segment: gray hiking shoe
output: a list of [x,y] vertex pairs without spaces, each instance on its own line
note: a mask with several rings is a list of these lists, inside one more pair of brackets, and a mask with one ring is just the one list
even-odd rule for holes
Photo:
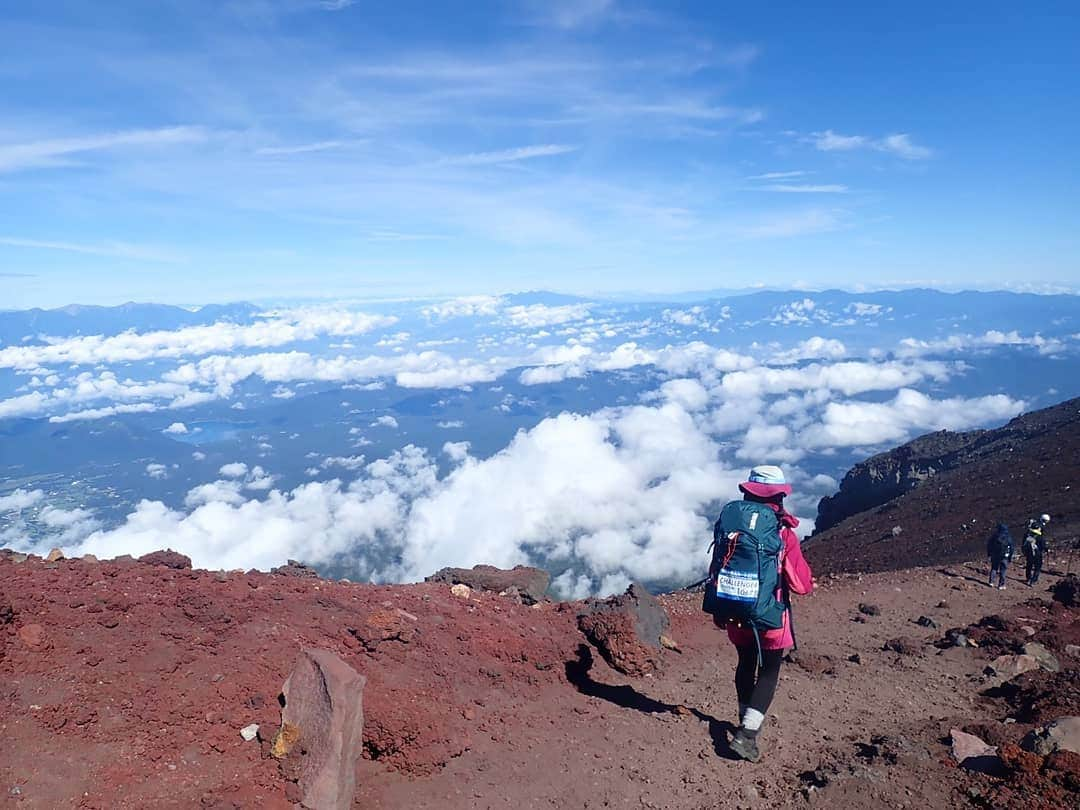
[[743,728],[739,728],[733,736],[730,743],[731,750],[741,758],[751,762],[758,762],[760,758],[760,754],[757,742],[758,733],[749,731]]

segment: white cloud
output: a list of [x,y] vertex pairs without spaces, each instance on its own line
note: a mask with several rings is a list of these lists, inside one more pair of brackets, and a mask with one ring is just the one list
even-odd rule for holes
[[769,362],[784,364],[809,359],[838,360],[847,355],[847,350],[843,342],[836,339],[815,336],[800,342],[789,350],[772,355]]
[[340,456],[328,457],[322,460],[321,465],[322,469],[328,469],[331,467],[340,467],[347,470],[354,471],[362,469],[367,464],[365,456],[360,455],[346,457]]
[[809,140],[819,151],[848,151],[866,149],[890,153],[908,160],[918,160],[930,158],[934,154],[931,149],[915,144],[907,133],[890,134],[880,138],[874,138],[862,135],[842,135],[829,130],[824,131],[812,133]]
[[448,301],[423,307],[421,312],[426,318],[440,320],[452,318],[486,316],[493,317],[498,314],[504,302],[499,296],[468,296],[456,298]]
[[844,312],[861,317],[870,317],[888,313],[893,309],[880,304],[874,304],[863,302],[853,302],[845,307]]
[[793,171],[778,171],[765,173],[748,177],[745,179],[753,181],[767,181],[788,180],[803,177],[809,174],[809,172],[801,170]]
[[0,495],[0,513],[14,511],[18,512],[39,504],[44,500],[44,491],[40,489],[30,490],[20,488],[15,490],[7,495]]
[[797,184],[776,183],[758,187],[753,190],[783,193],[822,193],[843,194],[849,191],[848,186],[841,184]]
[[[937,354],[984,350],[1005,346],[1025,346],[1035,348],[1041,355],[1054,354],[1066,348],[1066,344],[1063,340],[1055,338],[1044,338],[1038,333],[1028,336],[1022,335],[1016,330],[1005,332],[990,330],[981,335],[959,334],[936,340],[927,340],[908,338],[901,340],[897,352],[899,356],[912,357],[930,354]],[[1071,337],[1076,340],[1076,336]]]
[[578,147],[570,145],[546,144],[514,148],[497,151],[467,154],[453,157],[448,157],[438,162],[443,165],[458,165],[462,166],[481,165],[493,165],[511,163],[541,157],[549,157],[576,151]]
[[461,462],[469,457],[470,442],[465,441],[459,442],[445,442],[442,449],[444,454],[448,456],[453,462]]
[[189,432],[185,423],[181,422],[173,422],[161,432],[168,434],[172,434],[181,435],[186,434]]
[[236,324],[224,321],[208,325],[192,326],[170,331],[129,332],[107,337],[99,335],[64,338],[46,338],[44,345],[8,346],[0,349],[0,368],[28,370],[44,365],[68,364],[87,365],[138,361],[157,358],[174,358],[250,348],[264,348],[313,339],[322,335],[358,335],[396,323],[396,317],[335,310],[284,310],[269,318],[250,324]]
[[807,428],[800,437],[800,443],[807,448],[850,446],[869,446],[901,442],[914,433],[935,430],[965,430],[975,426],[1016,416],[1025,408],[1025,402],[1002,395],[994,395],[968,399],[962,398],[934,399],[916,390],[903,388],[890,401],[881,403],[861,402],[830,402],[825,408],[821,422]]
[[550,306],[539,304],[531,305],[518,305],[507,307],[504,311],[505,316],[512,325],[522,328],[537,328],[555,325],[588,318],[591,304],[573,304],[557,306]]
[[0,173],[36,168],[50,168],[71,165],[73,156],[87,153],[114,150],[122,148],[150,148],[205,141],[208,136],[206,131],[198,127],[180,126],[156,129],[120,131],[98,135],[68,138],[47,139],[20,143],[0,144]]
[[146,465],[145,470],[146,474],[151,478],[158,479],[163,479],[168,477],[167,467],[163,464],[157,463],[150,463]]
[[380,426],[394,429],[398,428],[398,421],[392,415],[383,415],[376,419],[372,426]]
[[132,413],[142,413],[153,412],[157,410],[157,406],[152,403],[136,403],[127,405],[120,405],[86,409],[49,417],[49,423],[64,423],[73,421],[92,420],[106,418],[117,415]]
[[248,470],[247,464],[242,462],[233,462],[223,465],[219,470],[219,474],[228,478],[242,478],[247,474]]

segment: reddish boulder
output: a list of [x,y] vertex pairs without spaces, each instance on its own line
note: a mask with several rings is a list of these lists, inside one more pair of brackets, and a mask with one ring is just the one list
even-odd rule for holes
[[334,654],[326,650],[306,649],[281,689],[285,703],[281,713],[282,726],[274,745],[274,754],[285,759],[283,772],[294,777],[300,789],[302,806],[321,810],[348,810],[352,805],[355,789],[355,766],[362,753],[363,711],[362,697],[366,679]]
[[519,597],[521,602],[528,605],[538,603],[544,599],[550,582],[549,572],[537,568],[519,565],[509,570],[501,569],[488,565],[477,565],[471,569],[453,568],[444,568],[425,579],[425,581],[452,584],[463,584],[474,590],[480,590],[498,593],[508,592]]
[[663,607],[643,586],[635,583],[630,585],[625,594],[603,600],[590,600],[585,603],[585,609],[578,617],[578,626],[588,640],[600,653],[608,664],[618,671],[633,676],[639,676],[658,670],[661,665],[661,637],[668,629],[669,619]]
[[25,625],[19,628],[17,632],[18,639],[30,649],[39,649],[45,644],[44,629],[40,624],[33,623]]
[[317,571],[303,563],[289,558],[286,565],[275,567],[270,572],[277,575],[302,578],[319,578]]
[[192,569],[192,564],[191,559],[185,555],[181,554],[170,549],[151,552],[138,558],[139,562],[150,565],[158,565],[177,570]]

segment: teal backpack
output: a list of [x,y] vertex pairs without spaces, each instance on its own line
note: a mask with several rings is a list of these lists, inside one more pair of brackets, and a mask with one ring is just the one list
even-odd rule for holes
[[711,564],[706,582],[702,609],[713,616],[718,625],[734,622],[753,630],[760,648],[759,631],[783,627],[783,615],[787,607],[785,597],[777,598],[780,587],[779,560],[783,545],[775,512],[767,505],[751,501],[733,501],[725,505],[714,526]]

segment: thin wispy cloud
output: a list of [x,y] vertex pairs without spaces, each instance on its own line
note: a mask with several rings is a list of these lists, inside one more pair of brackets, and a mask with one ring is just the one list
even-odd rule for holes
[[110,258],[169,263],[178,262],[182,260],[178,255],[153,248],[120,242],[107,242],[99,244],[84,244],[59,241],[40,240],[0,236],[0,246],[28,249],[50,250]]
[[803,170],[795,170],[791,171],[783,171],[769,172],[759,175],[749,176],[746,180],[759,181],[772,181],[793,179],[803,177],[811,173]]
[[835,231],[844,226],[844,220],[841,211],[816,208],[806,210],[784,213],[762,219],[738,229],[737,235],[746,239],[763,239],[788,238]]
[[615,0],[545,0],[533,4],[537,10],[534,18],[537,22],[563,29],[571,29],[596,22],[615,9]]
[[202,127],[186,126],[175,126],[162,128],[120,131],[90,136],[36,140],[22,143],[0,144],[0,172],[10,172],[27,169],[68,165],[73,156],[85,153],[119,149],[126,147],[161,147],[206,141],[208,134]]
[[322,141],[289,146],[267,147],[262,147],[255,150],[255,155],[266,156],[283,156],[312,153],[338,149],[350,145],[342,141]]
[[463,166],[504,164],[543,157],[549,157],[568,153],[576,151],[579,147],[573,145],[551,144],[520,147],[488,152],[475,153],[449,157],[438,162],[442,165],[458,165]]
[[785,193],[847,193],[849,190],[848,186],[841,184],[791,184],[776,183],[758,187],[753,190],[772,192]]
[[862,135],[844,135],[830,130],[812,133],[808,139],[819,151],[832,152],[861,150],[865,149],[888,153],[910,160],[918,160],[930,158],[934,154],[931,149],[914,143],[909,135],[905,133],[892,134],[879,138]]
[[320,9],[327,11],[340,11],[348,8],[355,4],[355,0],[319,0],[318,5]]

